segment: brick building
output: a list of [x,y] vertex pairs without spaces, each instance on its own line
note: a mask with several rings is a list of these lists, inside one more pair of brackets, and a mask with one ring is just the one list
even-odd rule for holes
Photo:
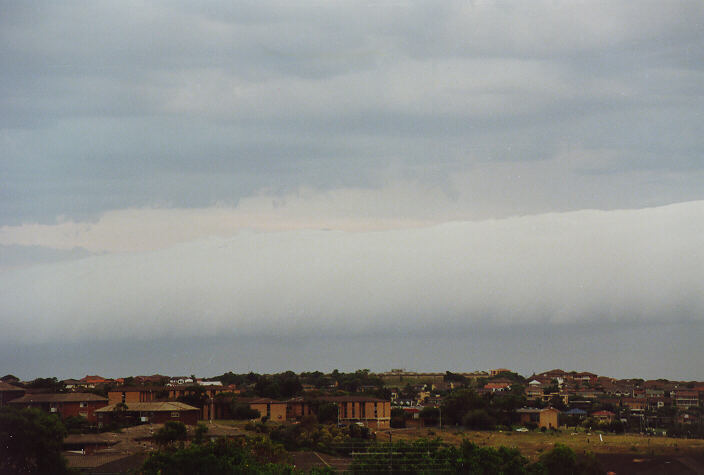
[[3,382],[0,382],[0,407],[7,405],[9,401],[19,398],[25,394],[25,389],[14,385]]
[[109,405],[95,411],[97,416],[98,426],[110,425],[118,417],[122,418],[130,423],[164,423],[168,421],[176,421],[181,422],[187,425],[196,425],[200,419],[200,409],[180,402],[172,401],[165,401],[161,402],[134,402],[126,404],[126,408],[122,409],[116,404]]
[[545,427],[546,429],[559,427],[558,418],[560,411],[551,407],[541,409],[537,408],[521,408],[516,411],[519,416],[519,420],[521,424],[536,423],[540,428]]
[[85,417],[89,422],[94,423],[98,421],[95,412],[108,404],[108,399],[91,393],[38,393],[36,394],[27,394],[8,403],[20,407],[28,407],[40,409],[46,412],[58,414],[63,419],[73,416],[78,416]]

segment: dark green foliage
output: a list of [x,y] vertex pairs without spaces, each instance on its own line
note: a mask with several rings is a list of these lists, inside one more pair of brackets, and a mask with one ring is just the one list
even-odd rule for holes
[[338,383],[338,389],[352,393],[358,392],[363,386],[374,387],[378,390],[383,389],[384,384],[382,379],[376,375],[372,375],[368,369],[357,370],[353,373],[341,373],[336,369],[330,374],[333,380]]
[[338,415],[338,406],[334,403],[324,402],[319,405],[317,409],[317,413],[318,421],[323,424],[330,423],[336,423]]
[[624,424],[621,420],[615,419],[608,424],[607,429],[611,432],[618,434],[621,434],[625,432],[625,428]]
[[28,388],[35,389],[45,389],[55,393],[64,392],[65,390],[65,385],[60,380],[59,382],[55,376],[51,378],[37,378],[31,382],[26,385]]
[[28,473],[57,474],[68,473],[66,462],[61,453],[63,439],[66,435],[66,429],[56,415],[50,415],[35,409],[19,409],[4,407],[0,409],[0,473],[30,474]]
[[568,447],[561,444],[555,444],[554,448],[541,456],[539,462],[529,467],[531,469],[530,473],[545,475],[599,475],[604,473],[604,471],[597,461],[593,454],[576,455],[573,450]]
[[300,379],[303,384],[307,384],[312,385],[319,389],[329,388],[333,383],[333,379],[318,370],[313,372],[304,372],[300,374]]
[[352,473],[384,473],[423,474],[446,473],[491,474],[517,475],[526,473],[527,461],[516,449],[481,447],[465,440],[460,447],[446,447],[438,440],[420,439],[410,443],[403,441],[392,444],[377,444],[368,447],[366,451],[355,456],[351,467]]
[[572,475],[576,473],[577,463],[577,459],[573,450],[561,444],[556,444],[554,448],[540,457],[540,462],[549,475]]
[[467,378],[459,374],[456,374],[449,371],[446,371],[446,373],[442,379],[446,382],[454,382],[462,384],[466,384],[469,382]]
[[332,454],[347,454],[356,448],[362,448],[369,444],[369,440],[373,436],[367,428],[353,425],[346,427],[338,427],[334,425],[323,425],[315,423],[315,419],[311,418],[296,424],[283,425],[272,430],[269,435],[271,439],[284,445],[287,450],[309,449]]
[[7,383],[14,384],[19,383],[20,380],[21,379],[12,374],[8,374],[0,378],[0,381]]
[[189,405],[197,408],[202,409],[207,402],[208,398],[204,387],[197,385],[193,385],[186,388],[187,393],[184,395],[177,398],[177,401],[182,402]]
[[461,424],[464,417],[469,411],[477,409],[486,409],[489,404],[489,400],[485,397],[479,396],[476,392],[469,390],[460,390],[452,393],[447,397],[442,408],[443,418],[450,425],[457,425]]
[[205,436],[209,430],[207,426],[203,423],[199,423],[194,430],[194,432],[193,443],[198,444],[202,444],[205,440]]
[[184,441],[187,437],[187,428],[183,423],[174,421],[167,421],[165,425],[154,434],[153,439],[159,445],[167,445],[177,441]]
[[64,419],[63,423],[69,433],[75,434],[83,432],[89,428],[90,424],[86,418],[81,416],[71,416]]
[[263,439],[256,439],[244,441],[236,441],[221,439],[217,441],[200,444],[193,444],[185,448],[164,450],[151,455],[146,461],[142,468],[142,473],[146,475],[164,475],[168,474],[179,475],[192,475],[259,474],[280,475],[297,473],[295,469],[289,465],[282,463],[288,459],[285,452],[281,447]]
[[406,417],[405,413],[403,409],[397,408],[391,408],[391,417],[390,424],[391,428],[406,428]]
[[266,397],[274,399],[285,399],[293,397],[302,393],[302,386],[298,376],[291,371],[290,371],[266,377],[261,377],[254,386],[254,393],[262,397]]
[[439,424],[440,413],[440,409],[433,407],[424,407],[420,412],[419,416],[423,421],[424,425],[429,426],[433,426]]
[[236,420],[246,420],[257,419],[261,417],[260,411],[250,408],[249,404],[243,403],[239,403],[235,398],[231,405],[231,410],[232,418]]
[[462,419],[462,425],[468,428],[479,430],[488,430],[493,429],[496,424],[496,420],[484,409],[476,409],[468,412]]
[[376,444],[368,446],[366,450],[357,452],[351,466],[352,473],[365,474],[369,473],[424,474],[431,474],[435,473],[525,475],[529,474],[542,475],[594,475],[604,473],[593,455],[576,456],[574,452],[567,447],[557,444],[555,449],[543,455],[538,463],[529,464],[527,459],[516,449],[506,448],[481,447],[467,440],[463,441],[460,447],[446,446],[438,439],[434,440],[420,439],[410,443],[403,441],[392,444]]

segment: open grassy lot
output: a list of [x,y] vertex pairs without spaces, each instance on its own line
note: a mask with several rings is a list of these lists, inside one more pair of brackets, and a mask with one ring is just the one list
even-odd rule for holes
[[[532,460],[537,459],[542,452],[549,450],[557,443],[564,444],[579,453],[587,451],[597,454],[627,454],[648,456],[659,455],[673,455],[704,454],[704,439],[677,439],[658,436],[646,436],[631,434],[603,434],[601,441],[598,433],[574,432],[566,430],[555,433],[529,432],[467,431],[452,429],[396,429],[392,431],[392,440],[412,440],[423,437],[430,438],[438,437],[449,444],[459,444],[464,438],[482,446],[504,446],[518,449],[523,455]],[[376,434],[379,441],[388,441],[388,431],[380,432]]]

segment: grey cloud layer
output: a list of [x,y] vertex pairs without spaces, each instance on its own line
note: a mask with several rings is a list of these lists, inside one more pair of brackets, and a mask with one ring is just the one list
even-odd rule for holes
[[109,339],[198,336],[324,335],[400,334],[412,331],[446,332],[471,329],[474,324],[499,325],[549,323],[631,322],[636,325],[675,321],[700,323],[704,312],[704,201],[648,209],[616,211],[584,211],[475,222],[454,222],[428,228],[360,233],[301,231],[274,233],[242,232],[230,238],[208,238],[153,252],[114,254],[0,272],[0,301],[4,342],[39,343],[60,340]]
[[[606,2],[573,3],[537,2],[471,2],[300,4],[253,2],[201,5],[169,3],[3,3],[0,18],[0,209],[0,223],[50,222],[58,216],[93,217],[107,210],[156,205],[202,207],[221,202],[232,204],[264,187],[286,192],[307,185],[322,188],[378,186],[389,175],[441,183],[456,174],[490,175],[492,188],[509,190],[524,166],[585,150],[598,166],[564,170],[549,183],[535,176],[519,199],[502,207],[487,199],[483,215],[506,215],[512,206],[525,207],[513,212],[538,212],[559,209],[640,207],[701,198],[704,92],[704,8],[700,2]],[[585,194],[595,170],[608,179],[592,197]],[[498,162],[514,165],[501,174],[491,173]]]

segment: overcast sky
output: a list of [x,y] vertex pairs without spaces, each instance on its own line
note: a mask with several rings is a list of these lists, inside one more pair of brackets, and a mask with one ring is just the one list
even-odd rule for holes
[[407,367],[418,370],[467,370],[509,367],[525,374],[559,367],[622,376],[704,380],[704,267],[704,4],[700,1],[535,1],[349,2],[0,2],[0,372],[31,378],[41,376],[78,377],[91,372],[113,377],[144,373],[216,375],[224,372]]

